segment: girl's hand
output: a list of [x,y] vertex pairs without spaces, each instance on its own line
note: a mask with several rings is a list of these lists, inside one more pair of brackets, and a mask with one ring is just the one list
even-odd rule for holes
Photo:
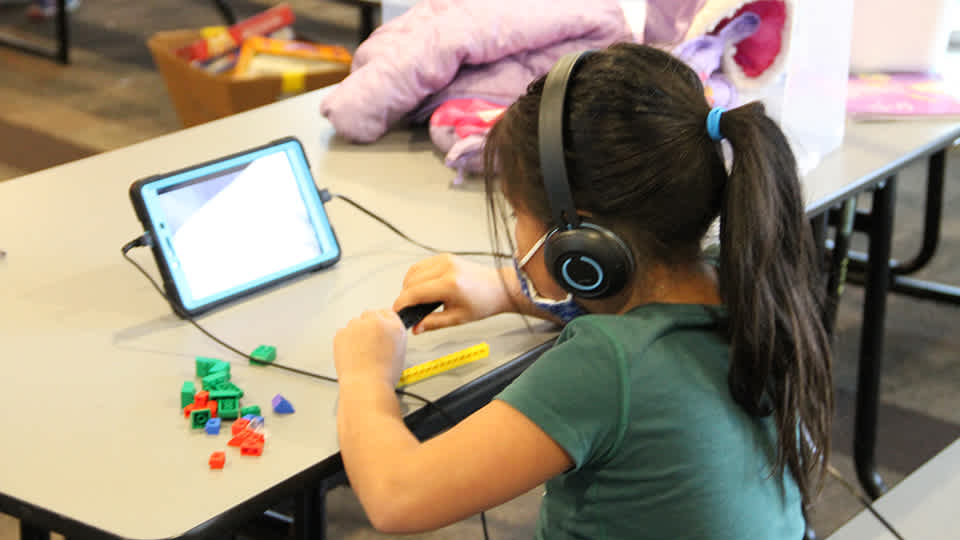
[[[412,329],[414,334],[471,322],[512,310],[511,294],[504,286],[500,270],[476,263],[448,254],[444,254],[425,259],[413,265],[404,278],[402,290],[394,304],[395,311],[414,304],[440,301],[444,304],[443,310],[430,314]],[[505,273],[507,288],[520,290],[515,273],[510,269],[510,273]]]
[[360,378],[373,378],[385,381],[392,387],[396,386],[402,372],[406,347],[406,330],[395,311],[384,310],[368,311],[349,322],[346,327],[337,332],[334,339],[334,359],[338,377],[342,382]]

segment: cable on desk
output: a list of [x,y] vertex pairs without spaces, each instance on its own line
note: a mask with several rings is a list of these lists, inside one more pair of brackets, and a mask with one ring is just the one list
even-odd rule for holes
[[849,482],[841,475],[839,471],[832,466],[828,465],[827,470],[830,475],[834,477],[855,497],[862,503],[864,507],[876,517],[886,528],[893,536],[899,540],[904,540],[903,536],[876,510],[868,499],[864,496]]
[[453,255],[464,256],[491,256],[497,258],[510,258],[511,255],[499,252],[481,251],[448,251],[442,250],[423,244],[404,233],[396,227],[372,211],[366,208],[347,196],[337,193],[332,193],[325,189],[320,189],[321,200],[325,203],[334,198],[338,198],[386,227],[394,233],[410,243],[427,251],[434,253],[449,253]]
[[[314,378],[335,383],[339,382],[337,378],[272,362],[268,363],[259,362],[249,354],[227,343],[213,334],[194,320],[194,318],[187,315],[183,318],[205,335],[234,354],[246,359],[255,361],[258,365],[271,367]],[[142,266],[129,255],[129,251],[136,247],[149,246],[151,241],[149,233],[145,233],[124,245],[121,249],[122,256],[130,263],[150,282],[153,287],[173,309],[173,303],[156,281]],[[394,393],[416,399],[438,412],[448,423],[451,428],[457,424],[457,420],[443,408],[431,400],[409,390],[397,388]],[[489,540],[486,521],[485,512],[481,512],[480,516],[485,540]]]
[[[331,382],[338,382],[337,378],[272,362],[268,363],[260,362],[249,354],[227,343],[213,334],[198,323],[192,317],[186,316],[184,319],[209,338],[233,353],[245,359],[254,361],[259,365],[272,367],[302,375]],[[169,298],[154,279],[146,271],[141,265],[129,256],[129,249],[146,244],[135,244],[139,239],[126,244],[122,250],[123,257],[146,277],[157,292],[170,304]],[[455,425],[457,421],[448,413],[429,399],[404,389],[397,388],[395,393],[411,397],[420,401],[440,413],[451,425]]]

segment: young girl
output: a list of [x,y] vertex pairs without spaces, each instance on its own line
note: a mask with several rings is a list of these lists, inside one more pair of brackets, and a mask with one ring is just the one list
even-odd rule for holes
[[[620,292],[602,299],[571,298],[546,269],[541,241],[554,230],[538,152],[538,118],[543,79],[533,83],[490,132],[486,148],[488,165],[497,164],[499,189],[515,214],[516,267],[493,269],[450,256],[428,258],[409,269],[394,308],[441,300],[445,308],[423,319],[415,333],[461,324],[513,310],[566,323],[557,343],[489,404],[443,434],[421,443],[404,426],[394,389],[403,364],[406,332],[393,310],[367,312],[339,332],[333,345],[340,386],[338,428],[343,460],[352,486],[376,529],[404,533],[434,529],[495,506],[546,483],[536,538],[645,539],[727,538],[800,540],[805,532],[803,509],[819,486],[828,453],[832,407],[829,345],[820,320],[819,281],[795,163],[783,134],[758,103],[711,114],[696,73],[669,54],[644,46],[621,44],[585,57],[567,86],[563,140],[570,187],[577,212],[584,221],[611,230],[629,246],[635,268]],[[706,257],[700,247],[708,226],[721,217],[719,260]],[[719,139],[726,139],[733,150],[732,171],[726,172]],[[493,182],[488,178],[488,198],[495,213]]]

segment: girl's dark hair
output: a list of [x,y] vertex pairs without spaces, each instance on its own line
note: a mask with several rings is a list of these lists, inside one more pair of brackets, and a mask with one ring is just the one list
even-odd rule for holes
[[[632,245],[641,271],[646,264],[657,263],[676,268],[698,261],[701,242],[711,223],[720,216],[719,290],[731,320],[726,329],[732,350],[728,381],[733,398],[752,416],[774,416],[779,433],[774,471],[790,470],[807,504],[821,484],[828,456],[833,409],[830,346],[822,321],[822,291],[811,230],[804,214],[804,203],[795,160],[783,133],[757,102],[723,112],[719,128],[732,149],[732,168],[727,174],[720,144],[711,140],[705,124],[709,108],[700,79],[691,68],[664,51],[636,44],[618,44],[583,58],[567,89],[564,142],[570,185],[577,208],[592,213],[592,220],[613,228]],[[500,188],[509,201],[549,224],[551,218],[540,170],[537,133],[543,78],[533,82],[488,134],[485,153],[488,198],[495,237],[498,224],[493,170],[501,180]]]

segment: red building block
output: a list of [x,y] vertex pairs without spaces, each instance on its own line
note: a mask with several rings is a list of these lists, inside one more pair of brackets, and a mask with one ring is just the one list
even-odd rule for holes
[[206,404],[205,406],[209,409],[210,409],[210,413],[211,417],[217,417],[218,404],[217,401],[213,400],[209,400]]
[[243,429],[236,434],[228,443],[228,446],[240,447],[243,443],[253,432],[247,429]]
[[195,404],[197,403],[193,403],[188,405],[183,409],[185,419],[186,418],[189,418],[192,411],[201,408]]
[[241,455],[246,456],[258,456],[262,455],[264,444],[262,441],[258,441],[252,440],[254,438],[249,438],[241,445]]
[[202,407],[206,406],[209,400],[209,391],[204,390],[196,393],[194,397],[194,404],[198,406],[198,407]]
[[249,420],[240,418],[234,421],[231,427],[231,431],[234,436],[246,428],[249,424]]
[[221,451],[217,451],[212,453],[209,459],[209,465],[211,469],[223,469],[225,462],[225,452]]

